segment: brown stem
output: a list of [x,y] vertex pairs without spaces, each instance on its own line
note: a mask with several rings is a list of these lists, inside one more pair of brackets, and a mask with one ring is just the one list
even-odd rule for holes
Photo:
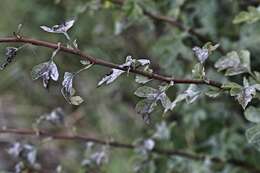
[[[49,132],[40,130],[34,131],[36,130],[30,129],[0,129],[0,134],[12,134],[24,136],[30,136],[47,137],[58,140],[70,140],[74,141],[91,142],[102,145],[107,145],[111,147],[117,148],[128,149],[134,149],[138,146],[131,144],[124,143],[113,141],[109,141],[97,139],[92,137],[88,137],[83,135],[74,135],[70,134],[58,133],[53,134]],[[204,161],[209,158],[211,162],[218,164],[228,164],[249,171],[253,173],[259,173],[260,169],[246,162],[240,160],[234,159],[223,160],[223,159],[216,157],[211,157],[204,155],[197,155],[190,153],[182,151],[176,150],[169,150],[157,148],[155,148],[150,152],[155,153],[160,155],[173,156],[177,156],[196,161]]]
[[[146,72],[135,69],[130,69],[130,72],[136,74],[140,75],[153,79],[165,82],[173,82],[176,84],[203,84],[213,86],[219,88],[221,88],[222,84],[218,82],[210,80],[207,81],[203,80],[183,79],[177,79],[170,77],[164,76],[159,74],[151,73]],[[89,61],[93,63],[94,64],[106,67],[119,69],[124,71],[128,71],[128,69],[120,67],[119,65],[110,62],[97,58],[91,56],[87,54],[82,52],[78,49],[67,48],[67,47],[61,45],[60,47],[60,51],[80,56],[80,57]],[[0,43],[27,43],[38,46],[56,49],[58,48],[58,44],[50,42],[35,39],[22,37],[18,38],[19,37],[7,37],[5,38],[0,38]]]

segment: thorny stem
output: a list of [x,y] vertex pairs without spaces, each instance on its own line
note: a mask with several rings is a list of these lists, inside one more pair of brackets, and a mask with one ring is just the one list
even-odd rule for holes
[[[40,130],[36,131],[32,129],[8,129],[2,128],[4,129],[0,129],[0,134],[10,134],[24,136],[30,136],[44,138],[44,137],[53,139],[58,140],[69,140],[73,141],[92,142],[98,144],[112,147],[132,150],[139,146],[137,146],[132,144],[113,141],[102,140],[95,138],[82,135],[69,134],[61,133],[54,133],[56,134],[49,132]],[[202,162],[209,159],[212,162],[216,164],[229,165],[243,169],[252,173],[259,173],[260,169],[256,167],[255,166],[243,161],[235,159],[229,159],[225,160],[218,157],[212,157],[205,155],[197,155],[183,151],[177,150],[154,148],[151,152],[156,154],[168,156],[176,156],[196,161],[200,161]]]
[[[202,84],[212,86],[219,88],[222,88],[222,84],[218,82],[211,80],[207,81],[207,82],[203,80],[183,79],[176,79],[172,77],[169,77],[158,74],[146,72],[136,69],[130,69],[129,72],[147,77],[151,79],[153,79],[169,83],[173,82],[175,84]],[[82,58],[83,59],[90,61],[93,65],[98,65],[110,68],[113,68],[125,71],[129,70],[119,65],[103,60],[102,59],[93,57],[87,54],[82,52],[78,49],[67,48],[67,47],[60,45],[60,51],[76,55]],[[37,46],[45,47],[55,49],[59,48],[59,46],[55,43],[39,40],[30,38],[22,37],[16,38],[18,37],[6,37],[4,38],[0,38],[0,43],[28,43]]]

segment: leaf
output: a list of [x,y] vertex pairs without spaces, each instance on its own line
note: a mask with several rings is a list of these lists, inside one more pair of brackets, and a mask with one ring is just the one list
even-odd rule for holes
[[112,73],[109,74],[102,78],[100,82],[99,80],[98,86],[100,86],[104,83],[108,85],[109,84],[111,83],[116,79],[123,73],[126,72],[118,69],[112,69]]
[[144,114],[150,114],[154,109],[156,105],[157,107],[157,104],[155,100],[147,99],[146,99],[139,101],[137,104],[135,110],[138,111],[136,112],[143,115]]
[[161,124],[156,124],[156,131],[153,135],[153,138],[158,139],[169,139],[170,137],[170,129],[167,125],[166,122],[162,121],[164,122],[159,123]]
[[234,51],[227,53],[227,55],[221,58],[216,62],[214,66],[218,69],[218,71],[226,70],[225,76],[232,76],[237,75],[242,73],[251,72],[250,61],[250,52],[246,50],[241,50],[238,52]]
[[222,92],[221,91],[220,89],[211,88],[205,93],[208,97],[215,98],[218,96],[220,96],[218,95]]
[[159,95],[159,100],[160,100],[162,105],[164,108],[164,113],[165,113],[172,108],[171,107],[172,102],[171,101],[168,97],[164,91],[163,93]]
[[260,124],[258,124],[246,130],[246,137],[249,143],[253,145],[260,151]]
[[40,118],[38,118],[36,122],[38,126],[44,121],[50,122],[50,123],[54,125],[59,126],[64,124],[64,115],[65,117],[63,110],[59,107],[55,109],[51,112],[47,114],[42,115]]
[[244,110],[250,101],[251,103],[251,101],[256,94],[256,90],[255,87],[251,86],[246,87],[242,88],[241,92],[237,95],[236,94],[236,98],[241,106],[242,106]]
[[43,80],[43,84],[45,88],[46,88],[50,79],[50,78],[55,81],[57,81],[59,76],[58,70],[56,65],[51,59],[50,61],[42,63],[33,67],[32,72],[31,70],[31,75],[33,80],[38,80],[36,79],[42,78]]
[[91,64],[91,62],[87,60],[80,60],[80,63],[83,65],[87,65]]
[[52,26],[53,27],[44,26],[40,26],[40,28],[47,32],[54,33],[61,33],[65,35],[68,40],[70,40],[70,38],[67,33],[67,32],[74,24],[75,20],[70,20],[68,21],[67,21],[61,24]]
[[171,106],[171,110],[173,110],[178,102],[180,102],[186,99],[186,94],[180,94],[180,96],[179,94],[173,102],[172,102]]
[[134,94],[139,97],[155,98],[158,94],[159,92],[158,90],[150,87],[145,86],[141,86],[143,87],[140,87],[136,90]]
[[194,79],[204,79],[206,75],[205,72],[204,66],[200,63],[197,63],[192,70],[192,75]]
[[73,94],[73,87],[72,87],[74,75],[73,73],[65,72],[64,77],[64,79],[62,83],[63,89],[62,87],[62,92],[65,98],[66,97],[71,97]]
[[153,79],[150,79],[144,76],[140,75],[136,75],[135,80],[137,83],[144,84],[152,80]]
[[192,103],[200,96],[201,92],[199,91],[197,86],[193,84],[192,83],[184,93],[186,94],[186,100],[188,104],[191,104]]
[[224,70],[232,67],[236,67],[240,64],[240,60],[238,55],[237,52],[233,51],[231,52],[230,52],[224,57],[219,59],[215,64],[215,68],[218,68],[219,71]]
[[236,24],[242,23],[245,22],[249,23],[249,24],[257,22],[260,18],[260,12],[259,8],[256,8],[252,6],[250,6],[249,8],[248,6],[248,11],[243,11],[241,12],[234,18],[233,23]]
[[260,108],[256,108],[252,106],[250,106],[250,107],[246,109],[244,113],[245,117],[248,121],[250,121],[254,123],[260,123]]
[[85,101],[79,96],[74,96],[70,98],[70,100],[71,104],[75,105],[79,105]]
[[154,140],[149,138],[150,139],[146,139],[143,144],[144,149],[149,150],[149,151],[153,149],[154,149],[155,145],[155,141]]
[[146,59],[139,59],[137,60],[141,65],[142,66],[150,64],[150,60]]
[[192,50],[194,51],[196,57],[197,57],[201,64],[203,64],[208,57],[209,55],[209,50],[206,48],[201,48],[196,46],[196,48],[195,46]]
[[124,64],[121,64],[120,67],[125,68],[126,67],[130,68],[132,64],[133,65],[135,63],[135,59],[132,58],[132,56],[127,56]]
[[221,88],[226,89],[239,88],[240,88],[242,87],[238,84],[234,82],[230,82],[223,84],[221,87]]
[[1,63],[0,69],[2,70],[8,65],[12,62],[16,55],[18,50],[18,48],[14,47],[7,47],[5,53],[5,61],[2,65]]
[[247,50],[242,50],[238,52],[239,57],[241,61],[241,65],[245,68],[246,68],[248,72],[251,72],[251,68],[250,57],[250,52]]

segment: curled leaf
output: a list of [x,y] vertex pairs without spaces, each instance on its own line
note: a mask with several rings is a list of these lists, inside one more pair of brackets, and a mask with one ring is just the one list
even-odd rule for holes
[[3,69],[12,62],[17,53],[18,49],[19,48],[12,47],[8,47],[6,48],[5,57],[5,62],[1,65],[0,69],[2,70]]
[[256,94],[256,90],[254,86],[247,86],[249,87],[244,87],[241,91],[236,97],[236,98],[241,106],[243,107],[244,110],[250,101],[251,103],[251,101]]
[[206,48],[201,48],[196,46],[196,48],[195,46],[192,50],[194,51],[196,57],[197,57],[201,64],[203,64],[208,57],[209,55],[209,50]]
[[64,79],[62,83],[63,88],[62,89],[62,93],[66,99],[67,98],[68,98],[72,96],[73,94],[73,88],[72,86],[74,75],[73,73],[65,72],[64,77]]
[[70,20],[68,21],[67,21],[61,24],[52,26],[53,27],[44,26],[40,26],[40,28],[47,32],[54,33],[61,33],[65,35],[68,40],[70,40],[70,38],[67,33],[67,32],[74,24],[75,20]]
[[79,96],[73,96],[75,95],[75,91],[73,87],[73,81],[75,74],[67,72],[65,72],[64,77],[62,84],[63,88],[62,87],[61,92],[64,97],[70,104],[75,105],[80,105],[84,100]]
[[105,83],[106,85],[107,83],[107,85],[111,83],[116,79],[123,73],[126,72],[118,69],[112,69],[112,72],[101,79],[101,81],[99,81],[98,86],[100,86]]
[[57,81],[59,76],[58,70],[56,64],[55,65],[54,61],[50,60],[50,61],[42,63],[38,65],[34,66],[31,72],[31,75],[33,80],[38,80],[36,79],[42,78],[43,80],[43,85],[46,89],[47,88],[49,80],[51,79],[55,81]]

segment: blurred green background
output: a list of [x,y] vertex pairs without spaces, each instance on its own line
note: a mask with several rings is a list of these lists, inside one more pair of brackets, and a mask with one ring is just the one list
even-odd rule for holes
[[[160,106],[152,115],[152,125],[146,125],[134,109],[139,99],[132,93],[141,85],[134,82],[134,75],[122,76],[110,85],[97,88],[98,81],[111,70],[107,68],[95,66],[77,76],[74,85],[79,95],[86,101],[79,106],[72,106],[67,103],[60,92],[64,71],[72,72],[82,68],[79,57],[59,52],[55,59],[59,69],[60,77],[58,82],[52,82],[48,90],[43,88],[41,80],[33,81],[30,75],[32,67],[49,59],[52,53],[51,49],[33,46],[28,46],[19,52],[14,61],[0,74],[0,126],[11,128],[31,128],[36,119],[58,107],[62,108],[65,113],[66,126],[46,130],[70,132],[76,131],[81,134],[106,140],[112,139],[126,143],[132,143],[138,139],[148,139],[156,132],[156,125],[165,122],[170,135],[167,139],[156,139],[156,146],[161,148],[178,149],[194,153],[220,157],[224,159],[235,158],[243,160],[254,165],[259,163],[260,156],[258,151],[247,143],[244,133],[246,128],[252,125],[244,119],[241,106],[229,96],[224,94],[215,99],[204,96],[191,105],[181,103],[163,118]],[[124,63],[126,55],[132,55],[135,59],[144,58],[150,59],[155,72],[179,78],[191,78],[191,70],[197,61],[192,52],[192,46],[200,46],[204,44],[195,37],[161,21],[155,21],[144,15],[138,6],[120,7],[108,2],[85,0],[1,0],[0,11],[0,37],[12,36],[19,24],[23,24],[21,34],[27,37],[54,42],[68,43],[63,35],[47,33],[41,30],[39,26],[44,25],[51,26],[73,18],[77,20],[69,33],[72,39],[76,39],[81,50],[95,57],[119,64]],[[140,3],[152,12],[177,18],[186,26],[192,27],[212,41],[218,43],[227,51],[243,49],[248,49],[251,53],[252,69],[259,70],[260,64],[260,29],[260,23],[235,25],[231,23],[234,18],[241,10],[246,10],[251,1],[239,0],[147,0],[134,1],[128,3]],[[79,164],[85,157],[84,142],[55,141],[43,142],[36,138],[10,135],[0,135],[0,140],[3,144],[0,150],[0,171],[12,171],[17,161],[7,154],[7,147],[4,142],[22,141],[39,146],[37,161],[41,164],[43,172],[54,172],[58,165],[62,166],[64,172],[89,172]],[[157,155],[150,155],[150,161],[142,172],[165,172],[170,173],[199,172],[216,172],[241,173],[246,171],[227,165],[206,165],[209,163],[192,161],[178,157],[168,157]],[[134,173],[135,163],[143,159],[135,151],[109,148],[109,161],[93,172]],[[216,51],[208,60],[206,67],[209,78],[221,81],[228,81],[212,67],[214,62],[223,55]],[[177,94],[186,89],[188,85],[176,85],[166,93],[173,101]],[[7,46],[20,46],[21,44],[10,44],[0,44],[2,55],[1,61],[4,61],[4,51]],[[147,85],[157,87],[161,82],[153,81]],[[232,80],[241,83],[241,77],[233,77]],[[258,101],[253,101],[253,105],[259,105]]]

